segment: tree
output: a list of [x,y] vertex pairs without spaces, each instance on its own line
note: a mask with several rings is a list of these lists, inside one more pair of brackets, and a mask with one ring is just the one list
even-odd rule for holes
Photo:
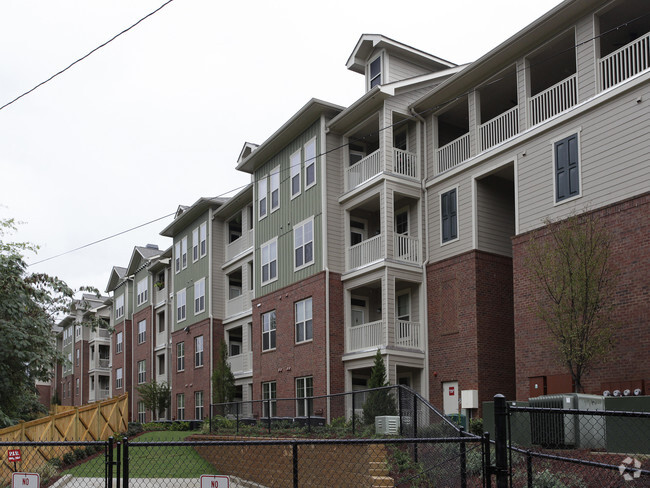
[[538,292],[535,305],[536,313],[545,324],[558,346],[559,356],[570,372],[577,392],[583,391],[582,381],[595,362],[606,357],[613,347],[613,337],[615,326],[612,320],[613,297],[616,275],[611,265],[611,242],[610,233],[596,215],[587,212],[580,215],[572,215],[563,221],[545,220],[545,228],[533,234],[527,246],[525,265],[531,272],[531,278],[536,285]]
[[213,396],[213,403],[225,403],[232,402],[235,396],[236,390],[235,383],[235,379],[227,359],[228,355],[226,342],[222,340],[220,344],[220,350],[219,359],[212,374]]
[[[394,399],[389,389],[380,389],[382,390],[370,391],[363,406],[363,416],[365,424],[371,424],[375,422],[375,416],[397,415],[397,412]],[[371,370],[371,376],[368,385],[370,389],[390,386],[386,379],[386,368],[380,350],[378,349],[374,359],[374,364]]]
[[171,387],[166,383],[157,383],[156,379],[136,387],[141,400],[144,404],[145,408],[152,411],[155,420],[158,420],[164,412],[171,404]]

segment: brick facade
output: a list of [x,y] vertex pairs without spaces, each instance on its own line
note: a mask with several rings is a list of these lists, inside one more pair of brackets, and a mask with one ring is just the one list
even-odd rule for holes
[[[610,232],[613,239],[611,260],[618,277],[615,292],[614,322],[618,325],[614,349],[605,360],[598,362],[583,380],[585,393],[601,394],[604,389],[625,388],[629,385],[645,383],[645,394],[650,392],[650,364],[645,359],[650,343],[650,330],[648,320],[650,308],[650,282],[650,193],[594,211],[600,220]],[[530,378],[536,377],[567,374],[567,369],[562,364],[556,352],[557,347],[544,325],[536,315],[534,307],[535,300],[540,292],[535,289],[524,264],[526,257],[526,244],[530,238],[530,233],[513,238],[515,296],[514,296],[517,375],[517,399],[528,399]]]
[[[113,334],[111,336],[111,346],[112,368],[111,372],[112,390],[113,396],[119,396],[128,393],[130,398],[133,396],[132,387],[132,363],[131,359],[132,343],[131,337],[132,331],[132,324],[131,320],[125,320],[115,325]],[[122,388],[116,388],[116,370],[122,367]],[[116,345],[117,343],[117,334],[122,331],[122,351],[118,353]],[[130,414],[132,420],[133,411],[130,407]]]
[[[155,337],[151,307],[147,307],[133,315],[132,322],[132,336],[131,341],[133,345],[133,373],[130,377],[132,384],[132,393],[130,397],[129,407],[131,412],[131,417],[133,421],[138,421],[138,404],[140,400],[140,396],[137,390],[139,384],[138,363],[145,360],[145,383],[151,382],[155,377],[155,365],[152,354],[154,335]],[[145,340],[141,343],[139,339],[139,323],[144,320],[146,324]],[[146,422],[152,420],[150,411],[146,409],[145,418]]]

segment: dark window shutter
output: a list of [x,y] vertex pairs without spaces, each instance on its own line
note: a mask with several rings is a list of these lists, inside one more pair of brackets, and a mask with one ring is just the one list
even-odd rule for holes
[[457,206],[456,189],[454,189],[441,195],[441,207],[442,229],[442,242],[445,242],[457,238]]
[[556,189],[556,202],[579,194],[579,174],[578,145],[577,134],[575,134],[555,143],[555,167]]

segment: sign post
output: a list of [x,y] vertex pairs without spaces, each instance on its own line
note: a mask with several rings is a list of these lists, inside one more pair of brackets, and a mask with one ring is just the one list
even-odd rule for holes
[[8,461],[14,463],[14,472],[18,471],[17,470],[16,463],[21,461],[21,453],[20,449],[9,449],[8,452]]
[[40,488],[40,475],[35,473],[14,472],[12,476],[12,488],[23,488],[27,487],[32,488]]
[[230,480],[229,476],[213,475],[202,475],[200,478],[200,488],[230,488],[230,483],[229,485]]

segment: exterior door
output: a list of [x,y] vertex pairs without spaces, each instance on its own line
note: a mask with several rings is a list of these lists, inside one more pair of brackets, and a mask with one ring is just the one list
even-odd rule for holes
[[459,401],[460,395],[459,386],[457,381],[450,382],[443,382],[443,407],[445,415],[458,414],[459,412]]

